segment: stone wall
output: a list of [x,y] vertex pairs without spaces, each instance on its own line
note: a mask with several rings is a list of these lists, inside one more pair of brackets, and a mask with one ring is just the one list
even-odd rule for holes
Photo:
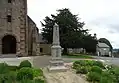
[[40,51],[39,48],[39,32],[38,28],[37,28],[35,23],[33,21],[29,16],[27,16],[28,20],[28,34],[29,32],[28,36],[28,40],[29,42],[28,47],[28,51],[29,53],[27,54],[32,55],[39,55],[40,54],[39,51]]
[[[51,55],[51,44],[40,44],[40,54],[43,55]],[[41,50],[42,50],[42,51],[41,52]]]
[[[39,49],[38,37],[39,33],[38,32],[38,28],[37,28],[35,23],[31,20],[31,18],[27,16],[27,0],[11,0],[11,3],[8,3],[8,0],[0,0],[0,54],[2,54],[2,40],[4,36],[9,35],[14,36],[16,39],[16,55],[26,56],[31,55],[35,55],[37,54],[38,56],[38,47]],[[11,16],[11,22],[8,22],[8,16]]]
[[[17,41],[17,46],[16,51],[17,49],[17,54],[21,53],[21,54],[25,56],[27,55],[26,48],[27,50],[26,43],[26,39],[25,41],[26,37],[26,32],[25,34],[26,30],[26,22],[27,10],[26,5],[27,7],[27,0],[12,0],[12,2],[10,3],[8,3],[8,0],[0,0],[0,55],[2,52],[2,48],[1,50],[2,46],[2,38],[7,35],[11,35],[15,37]],[[11,17],[11,22],[8,22],[7,19],[8,19],[7,16],[10,15]]]

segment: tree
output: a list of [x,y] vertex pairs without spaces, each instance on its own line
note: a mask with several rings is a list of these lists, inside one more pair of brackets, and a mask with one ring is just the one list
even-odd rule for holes
[[105,38],[100,38],[98,41],[102,43],[106,43],[110,48],[110,50],[111,52],[113,48],[110,42],[108,42],[110,41]]
[[[68,9],[64,8],[66,9],[57,10],[58,14],[56,16],[52,14],[51,15],[52,18],[48,17],[48,16],[44,19],[45,23],[45,24],[41,22],[44,27],[42,30],[42,34],[44,39],[47,40],[48,43],[52,43],[52,36],[53,26],[55,22],[59,25],[60,29],[60,38],[61,46],[65,49],[69,47],[77,47],[76,42],[77,44],[77,42],[80,38],[82,32],[81,30],[85,23],[83,22],[79,22],[78,15],[74,15],[68,10],[70,9]],[[85,32],[87,31],[82,31]]]
[[[59,26],[60,38],[60,43],[63,48],[64,48],[64,52],[67,53],[67,48],[81,48],[85,46],[87,46],[83,44],[88,44],[88,42],[87,43],[84,41],[88,41],[88,38],[89,37],[90,37],[92,38],[89,38],[90,40],[91,41],[93,40],[92,37],[90,36],[86,36],[85,38],[85,35],[89,34],[87,33],[88,29],[84,30],[83,27],[86,24],[83,22],[79,22],[79,20],[78,15],[74,15],[69,11],[71,10],[64,8],[66,9],[61,9],[56,11],[59,12],[55,15],[51,14],[51,18],[47,16],[46,18],[45,16],[44,22],[46,23],[41,22],[42,26],[43,26],[42,30],[41,34],[42,33],[44,39],[48,41],[46,42],[51,44],[52,42],[53,30],[53,26],[56,22]],[[95,45],[91,42],[89,43],[92,45],[92,44]]]

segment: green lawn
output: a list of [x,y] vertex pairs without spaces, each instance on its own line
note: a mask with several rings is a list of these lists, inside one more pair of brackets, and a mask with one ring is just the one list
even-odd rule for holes
[[88,59],[92,59],[94,58],[90,55],[78,54],[70,54],[68,55],[63,55],[64,58],[79,58]]

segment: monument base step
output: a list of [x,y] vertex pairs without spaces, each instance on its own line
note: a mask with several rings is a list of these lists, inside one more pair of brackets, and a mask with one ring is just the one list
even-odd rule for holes
[[63,66],[49,66],[48,69],[49,72],[65,72],[69,69],[67,67]]

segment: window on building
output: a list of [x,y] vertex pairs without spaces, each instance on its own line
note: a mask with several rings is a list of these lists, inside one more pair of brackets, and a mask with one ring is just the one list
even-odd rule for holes
[[11,22],[11,15],[7,15],[7,21],[10,22]]
[[8,0],[8,3],[11,3],[12,0]]
[[40,48],[40,52],[43,52],[43,48]]

